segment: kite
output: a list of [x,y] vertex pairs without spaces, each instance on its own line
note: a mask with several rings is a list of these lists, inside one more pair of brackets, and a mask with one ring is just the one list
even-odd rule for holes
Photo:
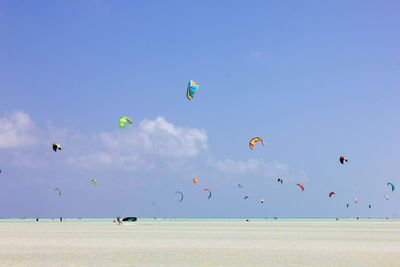
[[179,191],[176,191],[175,194],[180,194],[181,196],[180,200],[179,201],[179,202],[183,202],[182,201],[184,197],[183,193]]
[[264,204],[264,199],[261,199],[261,204]]
[[57,188],[56,188],[53,190],[58,191],[59,196],[61,196],[61,189]]
[[156,202],[152,202],[152,205],[156,205]]
[[393,192],[395,189],[395,187],[392,183],[388,182],[387,185],[390,185],[392,189]]
[[282,183],[283,183],[283,180],[280,178],[278,178],[277,182]]
[[190,80],[187,88],[187,97],[190,101],[193,98],[199,87],[199,85],[195,82],[192,80]]
[[52,147],[55,152],[58,150],[56,149],[61,150],[61,148],[60,144],[54,143],[53,143]]
[[244,198],[244,200],[248,199],[249,197],[246,195]]
[[302,184],[297,184],[302,190],[303,192],[304,190],[304,185]]
[[243,185],[239,184],[238,183],[238,188],[243,188]]
[[355,196],[354,201],[357,205],[358,200],[357,196],[356,198]]
[[336,193],[334,192],[330,192],[329,194],[329,198],[330,197]]
[[346,162],[348,162],[348,158],[344,156],[341,156],[339,159],[340,163],[343,164],[344,164],[344,160]]
[[259,137],[253,137],[255,138],[251,139],[249,145],[250,149],[254,150],[253,149],[254,145],[258,142],[261,141],[264,147],[265,145],[265,144],[263,140]]
[[347,209],[349,207],[349,203],[347,203],[346,205]]
[[97,180],[96,179],[92,179],[91,182],[93,184],[97,185]]
[[209,193],[208,199],[210,199],[212,195],[211,190],[206,188],[207,189],[203,189],[204,191],[208,191]]
[[197,184],[198,180],[199,179],[193,178],[194,185],[195,184]]
[[131,127],[133,124],[132,118],[131,120],[129,117],[124,116],[120,118],[119,121],[119,126],[120,128],[124,128],[126,123],[128,123]]

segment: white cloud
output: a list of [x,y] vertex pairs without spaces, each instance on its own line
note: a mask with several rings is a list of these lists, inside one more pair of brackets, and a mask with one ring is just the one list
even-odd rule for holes
[[193,157],[198,155],[203,152],[207,151],[208,148],[207,143],[208,138],[205,130],[192,128],[177,127],[166,121],[162,116],[153,121],[149,120],[145,120],[140,124],[141,132],[141,137],[145,142],[146,146],[152,153],[172,158]]
[[[0,148],[24,147],[24,153],[14,150],[10,159],[17,164],[37,168],[44,167],[62,162],[66,162],[73,166],[80,168],[95,169],[104,168],[126,170],[151,170],[161,160],[165,162],[165,166],[172,168],[171,162],[181,162],[204,153],[208,150],[208,139],[206,131],[202,129],[183,127],[174,125],[162,117],[158,117],[154,120],[145,119],[137,125],[113,131],[90,133],[85,133],[57,126],[50,121],[46,122],[47,129],[39,130],[28,114],[22,111],[17,111],[8,116],[0,118]],[[62,145],[62,150],[55,158],[51,151],[51,145],[54,141]],[[43,144],[34,150],[27,150],[25,147],[37,143]]]
[[21,111],[17,111],[8,116],[0,118],[0,148],[6,148],[23,147],[31,145],[37,143],[37,139],[33,133],[35,126],[29,115]]
[[[144,120],[136,127],[128,127],[111,132],[104,132],[90,136],[80,136],[87,140],[86,148],[89,153],[82,155],[77,155],[69,158],[68,163],[88,168],[99,167],[115,167],[132,170],[135,169],[147,170],[155,167],[155,157],[178,160],[189,157],[194,157],[208,150],[207,142],[208,138],[205,130],[193,128],[188,128],[176,126],[169,122],[164,117],[159,117],[154,120]],[[85,151],[85,146],[81,148]]]
[[126,152],[139,151],[145,154],[157,155],[172,158],[193,157],[198,155],[203,152],[207,151],[207,135],[205,130],[190,128],[178,127],[168,122],[163,117],[159,117],[154,120],[145,120],[141,122],[137,128],[127,128],[118,131],[101,133],[95,136],[96,141],[103,145],[109,150],[125,151]]

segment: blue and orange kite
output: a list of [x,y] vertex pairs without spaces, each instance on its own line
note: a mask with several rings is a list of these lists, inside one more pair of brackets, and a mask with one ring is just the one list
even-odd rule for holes
[[192,80],[190,80],[187,88],[187,97],[190,101],[194,96],[199,87],[199,85],[195,82]]

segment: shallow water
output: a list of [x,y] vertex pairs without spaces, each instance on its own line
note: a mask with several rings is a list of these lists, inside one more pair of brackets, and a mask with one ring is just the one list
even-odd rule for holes
[[396,220],[294,220],[251,220],[247,222],[243,220],[199,220],[195,219],[167,220],[157,220],[149,219],[118,226],[108,219],[94,220],[67,220],[63,222],[48,220],[0,221],[0,265],[5,266],[155,266],[366,266],[400,266],[400,221]]

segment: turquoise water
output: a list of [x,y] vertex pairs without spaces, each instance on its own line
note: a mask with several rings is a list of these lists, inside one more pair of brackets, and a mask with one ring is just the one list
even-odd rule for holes
[[[272,218],[155,218],[138,218],[138,221],[192,221],[242,221],[247,219],[251,221],[277,221]],[[74,218],[63,218],[63,222],[79,222],[86,221],[84,222],[97,221],[112,221],[117,218],[80,218],[82,219]],[[278,221],[335,221],[337,218],[278,218]],[[36,220],[36,218],[23,218],[25,219],[17,218],[4,218],[0,220],[0,222],[31,222]],[[386,218],[359,218],[359,221],[386,221]],[[52,221],[56,222],[60,222],[58,218],[39,218],[39,222],[50,222]],[[357,220],[356,218],[339,218],[339,221],[350,221]],[[399,221],[400,219],[393,219],[389,218],[390,221]]]

